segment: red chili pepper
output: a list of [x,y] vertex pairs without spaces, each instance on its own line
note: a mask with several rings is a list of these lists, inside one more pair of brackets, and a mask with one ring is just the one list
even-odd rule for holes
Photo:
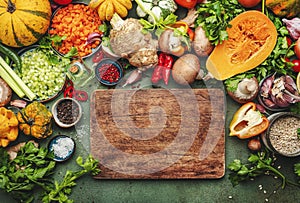
[[74,87],[73,86],[70,86],[66,87],[66,88],[64,92],[64,97],[68,97],[72,98],[73,96],[74,91]]
[[160,79],[161,81],[162,77],[162,71],[164,63],[164,55],[162,52],[160,55],[159,53],[158,62],[158,63],[154,69],[152,75],[151,81],[154,83],[158,83]]
[[171,69],[173,65],[173,61],[174,61],[172,57],[172,56],[166,54],[165,57],[165,61],[162,72],[162,75],[165,85],[168,85],[169,77],[170,77]]
[[79,101],[87,101],[88,100],[88,96],[87,92],[79,90],[75,90],[74,98]]
[[195,32],[190,28],[188,28],[187,33],[188,34],[191,41],[193,41],[195,36]]

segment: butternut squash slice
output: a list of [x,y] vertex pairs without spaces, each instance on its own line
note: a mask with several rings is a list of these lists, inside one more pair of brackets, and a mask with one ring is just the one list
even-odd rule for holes
[[228,40],[223,41],[223,43],[216,46],[212,53],[210,55],[206,62],[206,67],[211,74],[218,80],[224,80],[240,73],[247,71],[256,67],[260,64],[270,55],[276,44],[277,40],[277,29],[269,18],[261,12],[253,10],[241,13],[230,22],[231,27],[227,28],[228,36]]

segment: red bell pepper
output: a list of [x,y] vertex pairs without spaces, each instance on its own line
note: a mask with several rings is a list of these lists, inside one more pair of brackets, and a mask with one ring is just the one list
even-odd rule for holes
[[151,81],[155,84],[159,82],[162,78],[162,71],[164,63],[164,56],[161,52],[161,54],[159,54],[158,59],[158,63],[154,69],[152,74]]
[[165,54],[165,58],[164,67],[162,71],[162,75],[165,85],[168,85],[169,77],[170,77],[171,69],[173,65],[173,61],[174,61],[172,56],[170,55]]

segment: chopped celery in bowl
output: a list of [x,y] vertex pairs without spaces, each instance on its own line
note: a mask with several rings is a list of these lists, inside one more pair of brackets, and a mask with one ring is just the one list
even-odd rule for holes
[[32,92],[36,94],[37,98],[36,100],[42,102],[46,102],[51,100],[57,97],[63,90],[65,84],[66,76],[66,68],[70,61],[69,59],[61,57],[52,51],[52,50],[40,48],[37,46],[31,46],[24,49],[19,52],[22,62],[22,70],[14,70],[17,74],[22,80],[31,90]]

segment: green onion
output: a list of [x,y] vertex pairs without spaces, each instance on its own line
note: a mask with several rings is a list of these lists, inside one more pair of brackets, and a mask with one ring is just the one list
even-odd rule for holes
[[[4,60],[0,55],[0,63],[1,67],[0,72],[1,76],[9,85],[20,98],[24,97],[24,94],[28,97],[28,99],[32,101],[32,100],[36,98],[36,96],[28,87],[16,73],[11,68]],[[22,92],[23,92],[23,94],[21,93]]]

